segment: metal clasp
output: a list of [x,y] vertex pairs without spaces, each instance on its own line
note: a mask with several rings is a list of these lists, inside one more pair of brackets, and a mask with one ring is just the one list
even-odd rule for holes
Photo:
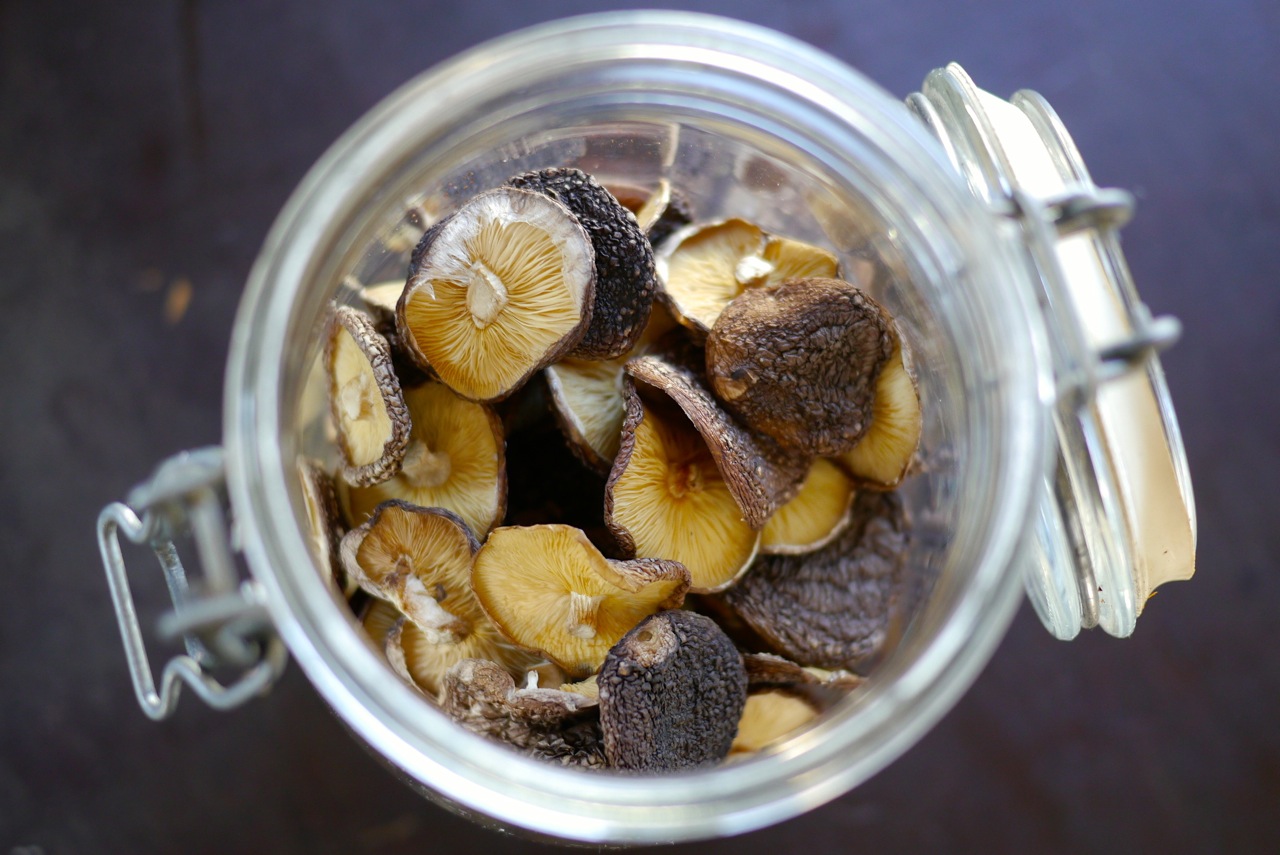
[[[1026,244],[1045,282],[1051,302],[1067,304],[1068,286],[1054,256],[1058,239],[1091,230],[1114,242],[1114,233],[1132,218],[1133,197],[1121,189],[1080,186],[1058,196],[1042,199],[1015,188],[1009,190],[1006,208],[1000,212],[1018,221],[1023,227]],[[1131,331],[1125,338],[1094,351],[1095,361],[1077,365],[1081,373],[1064,372],[1064,380],[1075,389],[1060,389],[1060,396],[1073,393],[1091,398],[1095,387],[1145,367],[1149,358],[1175,344],[1181,336],[1182,326],[1177,318],[1170,316],[1153,317],[1145,305],[1137,301],[1130,309],[1128,319]],[[1075,339],[1069,349],[1078,353],[1086,352],[1083,337],[1074,327]]]
[[[98,520],[99,545],[137,700],[145,713],[156,721],[170,716],[175,708],[183,682],[211,707],[227,711],[270,688],[282,671],[288,656],[282,641],[276,636],[257,585],[251,581],[241,582],[232,555],[225,510],[223,450],[217,446],[178,454],[162,463],[150,480],[133,489],[126,503],[114,502],[103,508]],[[158,693],[130,588],[118,534],[122,533],[133,543],[150,546],[159,560],[174,606],[158,622],[159,635],[166,639],[183,639],[187,654],[172,657],[164,666]],[[195,585],[188,579],[174,540],[189,533],[196,545],[204,575]],[[242,669],[238,677],[226,685],[210,673],[222,669]]]

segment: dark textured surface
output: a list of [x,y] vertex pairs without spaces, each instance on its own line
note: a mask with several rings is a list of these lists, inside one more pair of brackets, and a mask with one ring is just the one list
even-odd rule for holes
[[908,540],[902,504],[895,493],[858,492],[852,508],[853,520],[845,531],[824,548],[805,555],[771,555],[759,557],[739,582],[722,595],[723,603],[768,643],[771,650],[801,665],[866,673],[865,662],[883,647],[887,633],[892,599],[902,587],[902,556]]
[[633,348],[647,324],[656,288],[653,252],[633,215],[589,175],[576,168],[552,168],[514,176],[508,183],[518,188],[541,193],[565,205],[578,219],[590,237],[594,253],[596,277],[591,320],[585,335],[569,354],[571,358],[598,360],[619,358]]
[[633,772],[665,772],[714,765],[728,756],[746,700],[747,676],[741,655],[732,641],[710,617],[681,609],[671,609],[645,618],[608,651],[598,676],[600,718],[605,754],[613,768]]
[[[387,91],[437,60],[519,25],[612,4],[576,2],[182,2],[64,3],[0,0],[0,360],[6,380],[0,406],[0,537],[9,589],[0,630],[0,852],[162,853],[537,852],[543,845],[493,834],[430,805],[390,775],[349,737],[295,666],[270,697],[223,716],[186,697],[173,721],[153,725],[135,707],[91,532],[100,505],[121,495],[167,453],[220,440],[221,379],[235,306],[257,248],[288,193],[330,142]],[[1280,202],[1279,5],[1262,0],[994,1],[978,6],[933,0],[786,3],[718,0],[700,6],[782,29],[853,63],[900,97],[915,89],[928,70],[955,58],[992,92],[1039,89],[1065,118],[1099,182],[1134,189],[1140,213],[1124,234],[1130,264],[1150,306],[1186,320],[1186,337],[1164,360],[1184,430],[1199,502],[1199,573],[1194,582],[1162,588],[1128,642],[1093,632],[1068,645],[1052,641],[1025,607],[987,669],[945,720],[898,761],[857,790],[802,818],[735,840],[675,848],[697,853],[998,852],[1280,852],[1280,653],[1274,639],[1280,616],[1276,484],[1280,483],[1280,334]],[[141,575],[135,590],[143,615],[156,615],[166,597],[158,578]]]
[[709,383],[730,410],[751,429],[768,434],[787,447],[811,454],[830,456],[852,451],[869,429],[876,380],[897,345],[887,314],[859,288],[840,279],[808,278],[748,289],[723,308],[705,343]]

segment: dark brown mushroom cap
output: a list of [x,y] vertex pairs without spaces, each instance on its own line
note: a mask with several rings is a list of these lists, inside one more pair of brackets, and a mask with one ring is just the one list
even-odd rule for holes
[[478,659],[468,659],[457,663],[445,675],[441,698],[441,706],[449,716],[472,732],[498,739],[534,757],[576,767],[603,768],[606,763],[596,701],[582,694],[546,688],[518,688],[510,674],[496,663]]
[[399,380],[393,368],[393,355],[389,344],[367,315],[349,306],[334,306],[326,329],[324,359],[331,412],[337,431],[337,443],[343,465],[343,478],[353,485],[366,486],[386,480],[395,474],[408,446],[411,423]]
[[507,182],[511,186],[541,193],[565,205],[578,219],[589,235],[595,254],[596,285],[590,327],[568,356],[582,359],[613,359],[629,351],[645,328],[657,286],[651,245],[631,212],[588,174],[574,168],[551,168],[515,176]]
[[900,499],[893,493],[863,492],[855,501],[853,522],[841,536],[819,551],[801,556],[768,556],[760,558],[737,584],[722,595],[720,599],[777,652],[802,665],[852,670],[879,649],[886,637],[893,601],[900,587],[902,560],[908,540],[908,525]]
[[637,381],[662,392],[680,407],[706,441],[718,468],[746,521],[753,529],[760,530],[776,510],[796,495],[804,481],[812,458],[808,455],[786,449],[771,438],[749,431],[721,406],[707,386],[696,347],[678,340],[676,344],[661,354],[649,354],[630,360],[626,366],[626,373]]
[[654,615],[637,625],[608,653],[598,679],[601,722],[606,756],[615,768],[636,771],[670,771],[714,764],[728,755],[746,699],[747,678],[740,654],[716,624],[707,617],[680,609]]
[[815,455],[837,455],[853,448],[869,428],[876,377],[896,347],[890,319],[876,302],[855,285],[838,279],[806,278],[745,290],[720,313],[707,339],[706,358],[710,384],[726,407],[752,429],[769,435],[788,448]]
[[819,712],[827,710],[850,692],[863,684],[865,678],[844,670],[829,671],[811,667],[806,668],[781,656],[767,653],[743,653],[743,659],[748,677],[748,693],[753,694],[763,692],[778,692],[801,698]]

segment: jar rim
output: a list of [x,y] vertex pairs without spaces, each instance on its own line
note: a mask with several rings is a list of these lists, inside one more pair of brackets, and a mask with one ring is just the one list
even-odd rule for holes
[[[1008,281],[994,281],[1026,319],[1026,336],[1013,329],[1005,345],[1009,402],[1003,427],[1018,446],[1008,458],[1013,469],[1002,474],[1003,505],[995,510],[985,556],[953,617],[960,642],[898,673],[893,691],[873,691],[806,733],[804,750],[710,770],[641,780],[564,770],[518,756],[449,723],[410,715],[422,702],[365,648],[337,651],[317,640],[317,624],[334,620],[335,602],[322,585],[294,585],[290,568],[302,561],[314,576],[301,530],[281,522],[295,519],[288,484],[293,463],[281,450],[283,377],[301,356],[288,350],[288,331],[297,323],[298,304],[330,231],[332,211],[346,210],[371,180],[373,165],[398,157],[428,130],[410,120],[416,105],[462,100],[498,82],[511,87],[519,77],[511,57],[539,55],[541,62],[567,64],[610,51],[633,60],[659,49],[730,65],[745,76],[785,76],[796,96],[812,101],[841,122],[875,121],[866,131],[922,180],[943,208],[979,224],[988,214],[950,169],[939,146],[903,105],[845,64],[802,42],[764,28],[716,16],[681,12],[616,12],[567,18],[490,41],[416,77],[386,98],[340,138],[309,172],[280,213],[252,270],[233,331],[225,391],[224,427],[230,491],[245,556],[263,589],[277,629],[314,685],[354,730],[387,759],[458,807],[539,833],[594,842],[659,842],[736,834],[786,819],[842,794],[897,758],[950,708],[989,659],[1021,600],[1021,580],[1015,560],[1044,465],[1046,411],[1039,395],[1044,383],[1035,318],[1021,290]],[[1010,280],[1012,265],[990,225],[989,229],[996,280]],[[856,713],[864,726],[857,746],[839,725]],[[370,673],[359,682],[349,678],[360,667]]]

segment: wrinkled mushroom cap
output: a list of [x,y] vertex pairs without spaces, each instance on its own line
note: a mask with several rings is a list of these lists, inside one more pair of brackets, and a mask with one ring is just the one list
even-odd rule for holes
[[598,676],[600,713],[606,755],[613,767],[625,770],[658,772],[694,768],[719,762],[728,755],[746,697],[747,678],[740,654],[716,624],[705,616],[682,610],[672,610],[649,617],[629,632],[609,652]]
[[350,521],[361,524],[381,502],[395,499],[421,506],[445,508],[459,515],[476,537],[483,537],[501,518],[505,509],[507,483],[503,432],[500,419],[490,407],[465,400],[440,383],[430,382],[407,391],[404,398],[412,416],[412,430],[399,474],[371,487],[346,489],[344,498]]
[[572,349],[586,331],[594,298],[595,272],[591,241],[576,218],[563,205],[538,193],[505,187],[479,194],[444,221],[426,232],[416,251],[407,284],[397,309],[397,324],[405,349],[425,368],[466,399],[481,401],[501,400],[518,388],[531,374]]
[[572,676],[581,677],[596,671],[609,648],[646,615],[681,604],[689,583],[688,571],[677,562],[662,560],[611,561],[604,557],[579,529],[561,524],[495,528],[478,554],[472,568],[472,587],[486,614],[512,642],[545,655]]
[[393,369],[391,347],[366,315],[351,307],[337,306],[332,310],[326,331],[324,360],[331,413],[337,434],[337,444],[342,458],[344,479],[353,484],[366,485],[385,480],[397,470],[408,443],[410,420],[399,381]]
[[777,652],[801,665],[853,670],[879,650],[886,639],[893,606],[900,593],[903,557],[907,546],[909,526],[897,494],[863,491],[855,500],[852,523],[830,545],[809,554],[796,556],[766,556],[759,559],[737,585],[721,594],[721,602],[732,610]]
[[580,768],[604,768],[607,764],[598,716],[594,715],[597,701],[581,694],[549,689],[517,687],[508,672],[492,662],[472,659],[459,662],[445,675],[441,701],[444,712],[472,732],[495,738],[532,757]]
[[891,355],[895,344],[890,320],[877,303],[855,285],[836,279],[807,278],[790,280],[744,292],[723,309],[707,339],[706,364],[710,384],[723,404],[750,428],[773,437],[786,448],[815,455],[834,455],[849,451],[869,428],[875,380]]

